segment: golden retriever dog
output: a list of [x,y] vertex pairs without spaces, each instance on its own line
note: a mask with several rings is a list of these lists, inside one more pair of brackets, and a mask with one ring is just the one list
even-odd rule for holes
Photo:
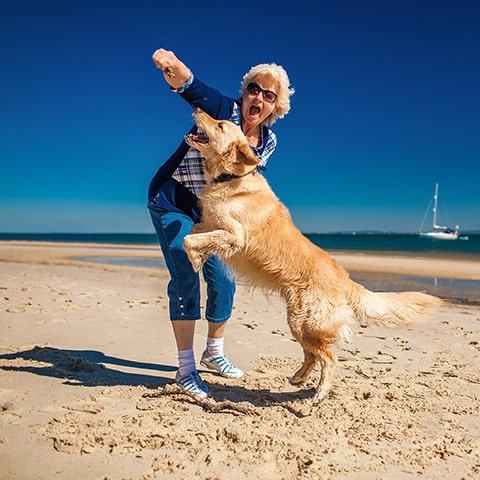
[[373,323],[390,326],[404,325],[432,313],[441,301],[435,297],[420,292],[374,293],[350,279],[348,272],[323,250],[308,240],[295,226],[287,209],[278,199],[263,176],[257,172],[258,162],[240,128],[231,122],[212,118],[204,112],[196,111],[193,116],[198,128],[206,134],[190,134],[185,137],[186,143],[202,152],[205,158],[204,167],[207,184],[201,196],[202,219],[184,239],[184,245],[194,269],[198,272],[210,255],[216,254],[239,274],[265,290],[278,292],[286,304],[287,320],[291,333],[304,349],[304,363],[289,381],[296,386],[306,381],[318,360],[321,366],[321,376],[314,398],[314,403],[318,403],[326,397],[331,388],[337,357],[330,349],[332,344],[351,340],[353,327],[357,323]]

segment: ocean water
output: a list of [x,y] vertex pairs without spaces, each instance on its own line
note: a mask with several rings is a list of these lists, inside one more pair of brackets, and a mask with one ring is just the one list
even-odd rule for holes
[[[480,261],[480,234],[469,234],[469,240],[444,241],[421,238],[414,234],[378,234],[305,234],[312,242],[331,253],[366,252],[382,254],[425,256],[431,257],[433,262],[436,258],[465,259]],[[352,275],[353,279],[375,291],[398,290],[420,290],[447,298],[456,299],[463,299],[480,304],[480,280],[461,280],[448,278],[448,272],[445,272],[444,278],[433,278],[405,277],[385,274],[372,276]],[[0,233],[0,241],[37,241],[137,245],[158,245],[157,236],[152,234],[30,234]],[[159,258],[126,257],[122,256],[102,256],[80,257],[79,260],[130,266],[154,268],[166,268],[159,250]]]
[[[335,252],[358,251],[378,252],[404,254],[421,254],[450,257],[463,256],[480,259],[480,234],[468,234],[469,240],[458,240],[454,241],[426,239],[413,234],[326,234],[305,233],[306,237],[325,250]],[[156,234],[125,234],[119,233],[111,234],[83,233],[79,234],[67,233],[33,233],[29,234],[23,233],[0,233],[0,240],[14,240],[37,241],[97,243],[152,245],[158,245]]]

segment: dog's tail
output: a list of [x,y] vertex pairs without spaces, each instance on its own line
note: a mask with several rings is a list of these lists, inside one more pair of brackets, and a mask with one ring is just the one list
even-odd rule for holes
[[426,318],[434,313],[440,306],[443,303],[441,299],[421,292],[372,292],[360,285],[352,281],[353,285],[349,301],[350,305],[354,311],[360,324],[374,324],[386,326],[399,326],[413,323]]

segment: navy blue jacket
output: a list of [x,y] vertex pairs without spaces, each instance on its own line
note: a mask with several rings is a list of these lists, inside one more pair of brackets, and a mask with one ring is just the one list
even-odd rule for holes
[[[196,222],[200,222],[200,209],[198,199],[191,191],[171,177],[185,156],[189,148],[188,144],[183,139],[181,144],[164,164],[158,170],[150,182],[148,193],[149,205],[154,205],[170,211],[175,211],[187,214]],[[235,100],[223,95],[216,89],[209,87],[194,76],[193,83],[180,94],[194,109],[198,107],[213,117],[220,120],[227,119],[231,117]],[[195,124],[189,132],[196,132],[197,128]]]

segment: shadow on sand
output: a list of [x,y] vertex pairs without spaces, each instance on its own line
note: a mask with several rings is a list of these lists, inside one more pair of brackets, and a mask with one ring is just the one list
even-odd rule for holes
[[[129,373],[111,368],[111,365],[161,372],[176,372],[176,366],[139,362],[106,355],[102,352],[91,350],[73,350],[61,349],[48,346],[36,346],[30,349],[6,354],[0,354],[0,369],[9,372],[22,372],[62,379],[64,385],[92,387],[99,386],[139,386],[158,391],[151,394],[144,394],[151,399],[167,395],[165,387],[177,387],[172,378],[159,375]],[[214,402],[228,402],[232,404],[249,404],[251,408],[257,408],[279,406],[298,416],[304,416],[298,413],[292,403],[311,399],[314,394],[314,388],[299,390],[279,392],[272,392],[267,389],[257,388],[250,388],[246,385],[240,385],[225,379],[215,372],[203,371],[204,379],[211,387]],[[177,389],[173,393],[179,393]],[[185,398],[186,394],[180,395]]]
[[[65,384],[87,386],[112,386],[116,385],[143,386],[150,388],[157,388],[171,382],[171,378],[154,375],[123,372],[106,366],[107,365],[116,365],[125,367],[163,372],[172,372],[176,370],[174,366],[140,362],[109,356],[102,352],[91,350],[68,350],[45,346],[36,346],[28,350],[0,355],[0,359],[3,363],[0,367],[3,371],[20,372],[27,372],[43,376],[65,379]],[[18,365],[18,360],[24,360],[23,365]],[[11,361],[10,365],[4,361]]]

